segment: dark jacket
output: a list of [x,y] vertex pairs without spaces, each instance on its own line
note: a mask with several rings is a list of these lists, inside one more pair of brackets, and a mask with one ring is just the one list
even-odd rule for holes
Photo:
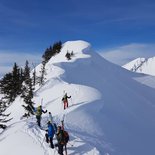
[[68,98],[71,98],[71,96],[67,96],[67,95],[66,93],[62,99],[62,101],[66,102]]
[[58,144],[64,145],[65,143],[64,137],[63,130],[60,130],[57,134],[57,138]]

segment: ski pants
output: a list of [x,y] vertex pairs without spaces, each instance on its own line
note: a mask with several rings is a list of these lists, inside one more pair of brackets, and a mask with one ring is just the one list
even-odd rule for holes
[[48,136],[47,132],[45,135],[47,144],[50,140],[50,144],[51,148],[54,148],[53,141],[53,137],[48,137]]
[[65,110],[68,106],[68,101],[64,101],[64,108]]
[[38,126],[41,127],[41,116],[39,115],[36,116]]
[[58,153],[61,155],[63,155],[63,146],[65,145],[58,143]]

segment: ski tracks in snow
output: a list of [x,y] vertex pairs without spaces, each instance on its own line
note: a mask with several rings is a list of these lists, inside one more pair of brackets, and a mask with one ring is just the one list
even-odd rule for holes
[[34,142],[40,145],[44,151],[44,155],[55,155],[55,149],[53,150],[50,148],[48,143],[46,143],[45,138],[45,131],[40,129],[36,123],[33,118],[29,118],[31,119],[28,119],[25,126],[24,127],[24,132],[33,139],[34,139]]
[[[45,135],[45,131],[40,129],[36,123],[36,121],[34,117],[33,117],[29,119],[28,119],[25,124],[23,130],[24,134],[25,133],[34,140],[34,143],[38,144],[43,149],[44,153],[44,155],[58,155],[57,150],[57,148],[52,149],[47,142],[46,144]],[[68,154],[71,155],[100,155],[99,151],[93,146],[87,143],[86,142],[86,141],[80,138],[74,134],[70,133],[71,132],[67,129],[67,125],[66,127],[66,130],[69,131],[70,136],[70,140],[67,145]],[[56,138],[54,137],[53,143],[55,144],[56,142]],[[61,120],[61,118],[56,118],[59,119]],[[110,155],[108,154],[107,154],[105,155]]]
[[[59,79],[56,78],[51,81],[47,81],[45,86],[39,89],[36,93],[36,95],[41,92],[43,93],[41,94],[49,94],[47,93],[53,94],[52,91],[59,90],[57,93],[58,95],[53,98],[53,96],[50,97],[52,98],[47,98],[44,102],[44,106],[49,109],[55,116],[54,120],[58,124],[56,125],[60,125],[62,119],[62,115],[66,115],[75,109],[87,103],[92,102],[92,101],[100,98],[100,94],[97,90],[90,87],[84,86],[82,85],[68,84],[64,82]],[[70,155],[100,155],[100,153],[92,142],[91,144],[88,136],[83,138],[79,135],[75,133],[74,135],[71,131],[65,120],[65,128],[69,133],[70,137],[70,141],[67,145],[68,153]],[[42,130],[37,126],[35,118],[31,118],[27,120],[27,124],[25,125],[24,132],[34,139],[35,143],[39,144],[42,148],[44,151],[44,155],[57,155],[57,151],[56,149],[52,150],[49,146],[49,145],[44,139],[45,135],[45,131]],[[62,96],[61,92],[59,87],[61,86],[62,88],[62,84],[65,89],[72,97],[69,101],[69,108],[64,111],[61,110],[61,105],[57,106],[58,102]],[[55,104],[58,109],[53,109],[53,108],[54,103]],[[55,114],[54,111],[61,111],[61,113],[59,113]],[[54,143],[56,143],[56,139],[54,137]],[[43,117],[42,121],[42,125],[43,123],[43,119],[47,119]],[[48,122],[44,121],[44,125],[46,123]],[[57,83],[57,85],[54,84]],[[52,88],[52,89],[49,88],[53,87]],[[90,95],[85,95],[88,94]],[[74,100],[71,99],[73,98]]]

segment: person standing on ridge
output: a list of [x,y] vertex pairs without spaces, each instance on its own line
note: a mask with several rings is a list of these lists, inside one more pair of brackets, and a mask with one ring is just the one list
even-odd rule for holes
[[63,155],[63,150],[65,150],[65,155],[67,155],[67,144],[69,140],[69,136],[68,132],[64,130],[64,124],[62,120],[62,126],[58,126],[58,128],[56,136],[58,143],[54,145],[57,147],[58,147],[58,153],[61,155]]
[[63,130],[62,131],[61,126],[58,126],[56,137],[58,142],[55,146],[58,147],[58,154],[63,155],[64,139]]
[[36,112],[36,117],[38,126],[41,127],[41,117],[42,113],[46,113],[47,111],[48,110],[45,111],[43,110],[41,105],[37,107]]
[[50,145],[53,150],[54,146],[53,143],[53,139],[55,132],[55,131],[51,122],[49,120],[48,125],[48,130],[45,131],[47,131],[46,135],[45,133],[46,141],[48,144],[50,141]]
[[62,100],[64,104],[64,108],[65,110],[68,106],[68,98],[71,98],[71,96],[67,96],[67,93],[65,93],[65,94],[62,99]]

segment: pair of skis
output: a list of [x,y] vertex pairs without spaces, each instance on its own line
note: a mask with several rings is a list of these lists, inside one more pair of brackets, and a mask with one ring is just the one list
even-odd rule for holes
[[[64,130],[64,121],[65,115],[64,114],[61,121],[62,127],[63,132]],[[67,155],[67,144],[64,145],[65,149],[65,155]]]

